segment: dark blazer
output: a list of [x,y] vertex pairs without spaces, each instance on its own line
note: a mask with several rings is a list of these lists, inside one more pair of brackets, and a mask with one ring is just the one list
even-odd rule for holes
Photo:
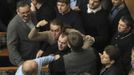
[[54,54],[59,54],[60,55],[60,59],[57,60],[50,63],[49,66],[49,74],[52,75],[66,75],[65,70],[64,61],[63,60],[63,56],[69,53],[70,51],[70,49],[69,48],[65,48],[63,51],[57,50],[58,51]]
[[60,13],[59,14],[57,10],[57,14],[56,18],[62,21],[64,25],[68,26],[68,25],[78,30],[83,33],[84,33],[84,31],[81,19],[80,15],[75,12],[71,10],[69,12],[63,15]]
[[84,27],[85,33],[94,37],[95,39],[95,43],[93,44],[93,48],[94,47],[100,52],[102,52],[105,46],[108,44],[110,32],[109,23],[107,16],[106,10],[105,12],[103,9],[102,9],[98,11],[95,13],[87,13],[87,8],[85,8],[85,11],[83,8],[82,14],[82,18],[84,21]]
[[114,64],[110,67],[108,68],[103,68],[101,71],[99,75],[123,75],[123,72],[120,67]]
[[121,33],[123,34],[119,33],[116,33],[112,39],[111,44],[112,44],[118,47],[121,53],[121,63],[122,63],[124,68],[126,68],[126,70],[124,71],[128,72],[130,68],[131,64],[130,62],[131,60],[131,50],[134,45],[134,34],[130,32],[126,33]]
[[125,5],[121,5],[117,7],[112,7],[112,8],[109,14],[109,18],[111,25],[112,30],[112,34],[115,34],[116,30],[117,32],[118,23],[121,17],[124,16],[130,16],[131,18],[131,16],[128,9],[126,5],[124,4]]
[[[126,58],[126,56],[127,52],[128,53],[132,53],[131,52],[131,50],[134,45],[134,34],[132,33],[131,32],[131,31],[127,33],[116,33],[112,39],[111,44],[118,46],[121,51],[122,55],[124,55],[124,53]],[[128,58],[128,56],[129,55],[131,55],[129,54],[127,55]]]
[[[27,26],[29,25],[26,25],[26,23],[22,21],[22,20],[17,14],[10,22],[8,26],[7,33],[7,43],[9,54],[9,56],[11,63],[15,65],[19,65],[25,60],[31,59],[35,58],[36,51],[38,50],[37,48],[38,44],[37,42],[33,42],[28,39],[28,35],[31,29]],[[35,26],[36,20],[32,15],[32,20]]]
[[94,49],[89,49],[85,50],[81,49],[83,50],[79,52],[76,52],[72,51],[72,52],[68,54],[63,56],[63,58],[65,66],[65,70],[67,75],[81,75],[79,74],[84,73],[87,72],[92,74],[90,75],[97,75],[97,66],[96,68],[97,64],[97,60],[98,60],[96,55],[93,50]]

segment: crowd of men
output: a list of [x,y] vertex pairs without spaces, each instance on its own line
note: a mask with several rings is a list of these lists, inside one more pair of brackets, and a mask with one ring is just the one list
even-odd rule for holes
[[[12,19],[9,18],[10,21],[7,25],[8,19],[6,22],[2,21],[2,17],[0,17],[0,31],[7,31],[7,46],[9,54],[9,58],[11,63],[19,67],[15,75],[40,75],[41,67],[44,65],[49,64],[48,68],[49,70],[49,75],[133,75],[134,73],[134,33],[132,32],[133,28],[133,24],[134,22],[124,1],[125,0],[30,0],[21,0],[17,1],[14,1],[16,5],[16,13]],[[9,1],[11,0],[6,0]]]

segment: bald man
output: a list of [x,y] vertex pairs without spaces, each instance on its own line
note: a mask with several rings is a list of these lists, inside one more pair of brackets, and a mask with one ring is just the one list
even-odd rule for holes
[[46,56],[39,58],[37,58],[33,60],[28,60],[23,63],[17,70],[15,75],[42,75],[40,73],[42,66],[48,64],[48,63],[58,59],[59,58],[61,57],[58,55],[54,55],[56,56],[48,55],[50,56]]

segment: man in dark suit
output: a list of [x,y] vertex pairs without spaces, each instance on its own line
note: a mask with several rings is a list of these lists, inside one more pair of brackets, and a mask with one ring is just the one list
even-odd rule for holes
[[113,6],[109,14],[109,19],[111,24],[112,32],[113,36],[117,30],[118,27],[118,23],[119,21],[122,16],[127,16],[125,15],[130,16],[129,10],[128,9],[126,5],[125,4],[124,0],[111,0],[113,5]]
[[120,56],[120,52],[118,48],[118,47],[111,45],[107,45],[109,46],[106,46],[102,54],[100,53],[101,62],[103,66],[103,69],[102,67],[101,71],[99,75],[123,75],[123,72],[121,68],[119,63],[118,63]]
[[131,51],[131,70],[130,70],[128,75],[134,75],[134,45]]
[[133,19],[131,17],[127,16],[123,16],[119,21],[118,28],[117,27],[118,32],[116,32],[116,33],[113,37],[111,43],[112,44],[116,46],[120,49],[121,55],[121,63],[122,63],[124,68],[124,72],[126,72],[126,74],[124,75],[127,75],[129,70],[130,70],[130,64],[131,66],[130,61],[131,50],[134,45],[134,34],[132,33]]
[[7,44],[9,53],[9,57],[12,64],[17,65],[18,65],[22,64],[25,60],[32,59],[35,57],[36,52],[38,49],[38,44],[37,42],[33,42],[28,39],[28,34],[30,31],[32,27],[34,27],[36,20],[30,11],[30,4],[29,6],[28,2],[24,1],[20,1],[19,3],[18,1],[17,8],[17,14],[10,22],[8,26],[7,33]]
[[81,9],[82,14],[82,18],[84,22],[84,27],[85,33],[94,37],[95,41],[95,43],[93,44],[93,48],[94,47],[100,52],[102,52],[103,48],[107,45],[109,38],[109,24],[107,16],[107,12],[102,8],[101,4],[101,0],[88,0],[88,3],[86,4],[87,6],[85,8]]
[[68,0],[57,0],[57,9],[56,18],[57,18],[63,22],[64,26],[70,26],[78,30],[83,33],[84,33],[84,32],[81,19],[80,20],[80,15],[75,12],[72,10],[71,11],[70,5],[70,1]]
[[68,34],[68,44],[71,49],[71,52],[66,55],[63,56],[63,58],[65,66],[66,75],[78,75],[82,74],[83,75],[85,73],[90,73],[92,75],[97,75],[97,61],[99,60],[96,55],[94,50],[92,48],[86,49],[84,49],[82,48],[84,40],[83,42],[83,38],[79,33],[75,32],[72,32]]

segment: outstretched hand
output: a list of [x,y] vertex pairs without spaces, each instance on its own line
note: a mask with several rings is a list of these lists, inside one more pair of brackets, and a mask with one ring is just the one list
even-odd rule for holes
[[44,51],[43,50],[39,50],[36,55],[36,58],[41,57],[43,55]]

